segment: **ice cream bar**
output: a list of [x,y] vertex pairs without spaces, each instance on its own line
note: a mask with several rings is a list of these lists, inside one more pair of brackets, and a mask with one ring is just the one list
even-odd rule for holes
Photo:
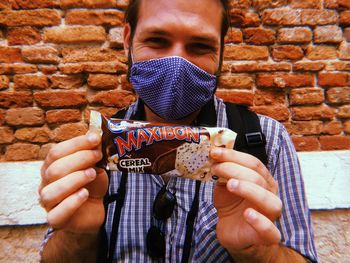
[[90,130],[99,131],[102,135],[102,148],[103,158],[97,165],[107,170],[118,171],[126,171],[130,173],[153,174],[181,177],[205,181],[215,181],[219,178],[211,174],[210,169],[213,162],[209,155],[210,148],[214,146],[233,148],[236,137],[236,133],[226,128],[217,128],[186,126],[160,123],[156,123],[108,118],[95,111],[91,111],[90,120]]

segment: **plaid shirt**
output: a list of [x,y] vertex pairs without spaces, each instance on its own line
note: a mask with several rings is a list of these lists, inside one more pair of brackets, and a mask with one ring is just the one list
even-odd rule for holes
[[[282,244],[292,248],[311,260],[317,262],[317,257],[314,245],[312,227],[299,164],[294,147],[286,130],[280,123],[268,117],[259,115],[262,130],[266,137],[266,149],[269,163],[268,168],[270,172],[277,181],[279,188],[279,196],[283,204],[282,216],[275,222],[282,235]],[[161,177],[156,175],[142,175],[129,173],[127,180],[125,202],[122,209],[115,253],[115,262],[153,262],[147,254],[145,241],[148,230],[152,224],[152,209],[155,196],[165,183]],[[216,210],[213,204],[213,183],[207,182],[201,184],[199,195],[199,210],[195,221],[190,262],[231,262],[230,255],[220,244],[216,237],[216,226],[218,219]],[[165,223],[159,222],[159,226],[163,229],[166,241],[166,249],[165,262],[180,262],[182,257],[186,231],[186,218],[191,206],[195,192],[195,180],[181,178],[171,178],[167,185],[167,189],[176,195],[177,203],[171,217]],[[225,105],[220,99],[214,98],[218,127],[228,127]],[[105,227],[108,238],[110,238],[115,207],[115,201],[108,206],[106,223]],[[113,172],[110,179],[109,194],[116,194],[118,189],[121,176],[120,172]],[[129,118],[137,111],[138,102],[130,106],[124,118]]]

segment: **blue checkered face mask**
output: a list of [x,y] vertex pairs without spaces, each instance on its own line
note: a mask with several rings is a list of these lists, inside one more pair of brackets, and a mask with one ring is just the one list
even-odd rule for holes
[[212,98],[216,88],[217,76],[208,73],[192,63],[181,57],[175,56],[138,62],[133,63],[130,74],[130,80],[135,90],[139,96],[152,111],[165,120],[176,120],[181,119],[199,110]]

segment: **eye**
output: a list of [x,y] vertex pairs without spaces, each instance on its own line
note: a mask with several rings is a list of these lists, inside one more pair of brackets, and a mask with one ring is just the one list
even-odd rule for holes
[[199,54],[213,53],[217,51],[217,48],[214,46],[209,44],[197,42],[195,43],[191,43],[189,46],[190,51],[194,53]]
[[149,46],[153,48],[164,48],[168,46],[169,45],[169,41],[165,38],[157,37],[148,37],[150,38],[146,38],[144,42]]

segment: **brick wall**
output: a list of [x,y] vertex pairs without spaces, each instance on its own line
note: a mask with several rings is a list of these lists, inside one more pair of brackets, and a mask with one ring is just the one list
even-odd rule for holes
[[[108,115],[134,101],[136,97],[126,79],[126,60],[122,47],[122,27],[123,13],[127,0],[38,0],[34,1],[18,0],[1,0],[0,5],[0,161],[16,161],[42,159],[51,145],[86,132],[89,109],[96,109]],[[257,112],[271,116],[285,124],[292,136],[297,149],[301,151],[350,149],[350,0],[232,0],[230,10],[232,27],[226,40],[224,71],[217,95],[229,101],[249,105]]]

